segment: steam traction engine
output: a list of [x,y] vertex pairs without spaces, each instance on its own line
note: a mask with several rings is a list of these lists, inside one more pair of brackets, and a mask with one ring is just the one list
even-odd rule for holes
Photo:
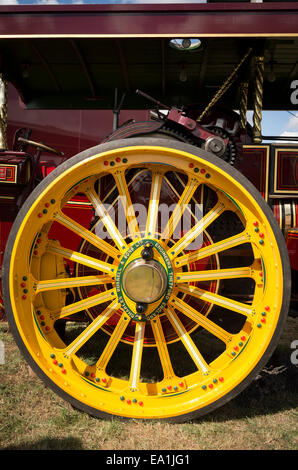
[[[219,4],[122,6],[0,7],[2,91],[0,175],[1,226],[13,221],[8,238],[1,231],[5,252],[2,264],[2,286],[4,310],[17,343],[31,367],[46,384],[74,406],[98,417],[115,416],[179,421],[199,416],[219,407],[243,390],[266,364],[278,342],[289,308],[291,297],[295,300],[295,282],[291,288],[291,269],[294,280],[298,269],[297,254],[297,139],[287,144],[279,137],[261,135],[262,110],[296,109],[293,101],[298,43],[297,3],[256,3],[224,3]],[[15,85],[27,109],[68,109],[70,120],[74,109],[100,109],[114,115],[114,131],[93,146],[72,157],[34,139],[34,131],[22,127],[15,134],[11,150],[6,147],[6,81]],[[119,126],[120,109],[147,109],[150,117],[140,121],[132,119]],[[253,111],[253,126],[247,122],[247,110]],[[115,88],[122,99],[114,101]],[[48,162],[57,168],[50,172]]]

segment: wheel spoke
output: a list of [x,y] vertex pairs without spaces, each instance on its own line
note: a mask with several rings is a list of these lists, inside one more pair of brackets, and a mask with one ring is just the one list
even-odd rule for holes
[[176,260],[176,265],[182,266],[199,260],[204,258],[221,252],[226,250],[240,245],[245,243],[249,241],[249,235],[245,232],[241,232],[240,234],[230,237],[216,243],[211,244],[191,253],[184,255],[180,257]]
[[69,316],[73,314],[84,310],[105,302],[110,301],[115,299],[116,293],[115,289],[109,289],[111,290],[104,291],[100,293],[82,300],[73,303],[51,313],[51,317],[55,320],[61,319]]
[[115,312],[119,308],[120,304],[118,302],[116,298],[101,314],[101,315],[96,318],[76,339],[63,350],[63,353],[66,358],[68,358],[73,354],[94,335]]
[[204,301],[206,301],[215,304],[232,311],[240,313],[248,317],[252,317],[254,315],[254,311],[253,307],[246,304],[229,299],[229,298],[218,295],[205,290],[200,289],[191,285],[181,284],[178,290],[184,293],[189,294]]
[[138,391],[138,386],[140,375],[142,356],[144,339],[145,329],[145,322],[137,322],[136,325],[132,359],[131,363],[130,378],[129,377],[130,389],[132,391]]
[[127,315],[123,313],[116,326],[112,334],[101,355],[96,364],[96,369],[104,371],[112,355],[120,341],[123,334],[128,324]]
[[197,367],[203,374],[207,374],[209,371],[209,367],[186,330],[182,323],[179,319],[175,312],[174,312],[170,306],[167,310],[167,315],[170,321],[180,338],[184,345]]
[[113,176],[114,176],[118,190],[121,202],[122,203],[127,221],[129,234],[133,239],[140,237],[139,228],[134,209],[131,199],[127,183],[125,177],[125,171],[116,171]]
[[159,170],[155,171],[153,169],[152,174],[152,179],[150,197],[147,218],[146,233],[146,237],[154,237],[156,232],[157,221],[160,196],[161,188],[164,172]]
[[211,210],[191,229],[173,246],[168,250],[168,254],[171,259],[175,258],[182,250],[186,249],[189,244],[196,238],[213,222],[214,222],[225,209],[225,205],[221,202],[218,202],[215,207]]
[[90,286],[104,284],[112,283],[113,282],[110,276],[106,275],[99,275],[97,276],[86,276],[78,277],[60,278],[40,281],[36,283],[35,293],[37,294],[44,291],[77,287],[86,286]]
[[155,341],[157,348],[162,368],[163,369],[164,379],[172,379],[175,375],[171,362],[167,346],[166,339],[165,339],[160,319],[158,316],[154,321],[151,321],[151,325],[154,335]]
[[94,190],[90,188],[85,193],[88,198],[92,204],[97,214],[100,218],[102,222],[105,226],[111,238],[116,244],[121,252],[125,252],[128,248],[126,243],[119,231],[114,222],[108,213],[103,204]]
[[98,237],[93,233],[59,211],[57,214],[55,214],[54,220],[71,230],[77,235],[83,238],[94,246],[98,248],[105,253],[106,253],[116,259],[120,254],[118,250],[108,243]]
[[115,265],[104,262],[75,251],[62,247],[54,243],[48,243],[46,250],[47,252],[59,255],[65,258],[75,262],[92,268],[106,273],[111,274],[113,277],[115,272],[117,267]]
[[203,281],[207,281],[221,279],[246,278],[252,277],[252,269],[249,267],[242,267],[244,268],[224,269],[213,270],[195,271],[183,272],[178,274],[176,282],[179,283],[192,282]]
[[179,310],[188,317],[208,331],[222,341],[227,344],[232,340],[232,335],[220,327],[186,303],[182,300],[176,297],[173,306]]
[[198,186],[198,182],[195,178],[191,178],[186,185],[182,194],[174,209],[169,221],[163,231],[161,238],[164,239],[170,239],[174,231],[186,208]]

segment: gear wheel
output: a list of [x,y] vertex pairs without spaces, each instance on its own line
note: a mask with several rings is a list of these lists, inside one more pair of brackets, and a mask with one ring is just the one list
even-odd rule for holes
[[226,131],[220,127],[216,126],[210,126],[206,128],[208,129],[208,130],[224,139],[229,139],[225,153],[220,157],[222,159],[231,165],[234,165],[237,155],[237,149],[235,144],[230,134]]

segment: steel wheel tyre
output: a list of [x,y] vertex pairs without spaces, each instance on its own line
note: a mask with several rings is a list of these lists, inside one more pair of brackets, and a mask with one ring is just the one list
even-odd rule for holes
[[[31,366],[47,385],[77,408],[99,417],[115,416],[182,421],[204,414],[227,402],[247,386],[259,370],[265,365],[276,346],[287,314],[290,290],[290,272],[286,247],[271,211],[254,187],[238,172],[211,154],[186,144],[156,139],[137,138],[109,143],[85,151],[62,164],[39,185],[22,207],[13,227],[8,241],[3,270],[5,309],[17,343]],[[67,216],[64,208],[75,194],[82,194],[94,211],[93,224],[87,227]],[[161,222],[157,208],[174,201],[168,222]],[[120,211],[126,209],[127,234],[119,227]],[[141,202],[148,212],[144,221],[137,215],[136,204]],[[65,336],[57,334],[57,320],[66,320]],[[70,247],[65,233],[76,236],[76,248]],[[189,227],[176,228],[187,211]],[[113,211],[104,210],[103,198]],[[151,252],[146,259],[144,248]]]

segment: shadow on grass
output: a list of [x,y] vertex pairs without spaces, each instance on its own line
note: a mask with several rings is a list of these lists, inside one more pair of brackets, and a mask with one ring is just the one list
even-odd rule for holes
[[30,441],[22,443],[23,444],[9,446],[1,450],[62,450],[83,450],[82,444],[80,440],[71,436],[70,437],[58,439],[58,438],[45,437],[41,439],[34,441]]
[[295,409],[298,405],[298,367],[290,363],[288,355],[286,357],[281,351],[277,351],[272,357],[266,366],[254,379],[247,388],[233,399],[223,406],[205,416],[192,421],[193,422],[221,422],[233,419],[253,418],[258,416],[274,414],[282,411]]

